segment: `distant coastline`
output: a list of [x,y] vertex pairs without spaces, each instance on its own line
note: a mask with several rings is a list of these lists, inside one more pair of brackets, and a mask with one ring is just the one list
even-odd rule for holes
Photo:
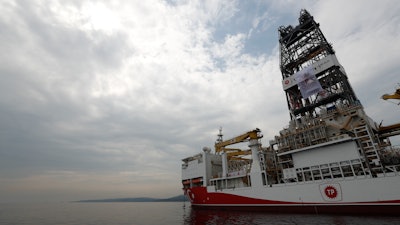
[[177,196],[176,196],[168,198],[151,198],[147,197],[129,198],[125,198],[105,199],[97,199],[87,200],[83,200],[73,201],[76,202],[179,202],[188,201],[185,195],[179,195]]

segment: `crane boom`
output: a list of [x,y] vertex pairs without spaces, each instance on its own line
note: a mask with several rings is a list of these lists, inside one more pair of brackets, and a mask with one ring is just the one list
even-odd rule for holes
[[253,130],[240,135],[225,141],[220,140],[215,143],[215,152],[217,153],[221,152],[225,152],[229,151],[230,152],[233,150],[238,150],[236,149],[227,149],[224,147],[231,145],[239,143],[248,141],[254,139],[258,139],[262,138],[261,131],[259,128],[257,128]]
[[384,94],[382,97],[382,99],[386,100],[389,99],[396,99],[400,100],[400,88],[399,88],[394,92],[396,93],[390,94]]

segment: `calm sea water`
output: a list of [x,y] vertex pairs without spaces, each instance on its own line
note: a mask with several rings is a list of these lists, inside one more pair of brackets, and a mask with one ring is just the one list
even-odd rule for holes
[[333,224],[337,225],[358,224],[362,225],[377,224],[383,225],[388,223],[389,225],[400,224],[400,212],[398,217],[347,216],[329,215],[276,214],[271,214],[259,212],[254,212],[215,210],[200,210],[192,209],[189,203],[171,203],[168,202],[164,203],[56,203],[24,204],[20,203],[12,204],[0,204],[0,225],[11,225],[99,225],[162,225],[185,224],[207,225],[220,224],[245,225],[243,224],[265,225],[265,224],[284,225],[305,224],[310,225]]

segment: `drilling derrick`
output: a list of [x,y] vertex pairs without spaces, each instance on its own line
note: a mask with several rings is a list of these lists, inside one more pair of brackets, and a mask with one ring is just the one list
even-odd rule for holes
[[[285,90],[290,115],[292,120],[300,116],[309,115],[317,116],[318,111],[318,107],[330,104],[330,107],[334,107],[339,102],[346,105],[352,105],[358,103],[357,98],[349,83],[345,72],[337,60],[333,48],[327,41],[320,29],[319,24],[315,22],[313,18],[306,10],[301,10],[299,20],[299,25],[293,28],[291,25],[285,27],[283,26],[279,28],[280,40],[280,67],[282,74],[284,92]],[[307,72],[307,70],[313,72],[312,76],[316,79],[315,86],[311,84],[307,84],[310,80],[304,82],[303,89],[303,96],[296,79],[301,71]]]

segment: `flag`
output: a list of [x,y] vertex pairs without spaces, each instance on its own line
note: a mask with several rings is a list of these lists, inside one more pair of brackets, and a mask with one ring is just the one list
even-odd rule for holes
[[317,78],[316,77],[314,72],[314,68],[311,66],[309,66],[300,71],[295,74],[294,75],[302,96],[303,98],[307,98],[314,94],[315,94],[323,90],[321,85]]

